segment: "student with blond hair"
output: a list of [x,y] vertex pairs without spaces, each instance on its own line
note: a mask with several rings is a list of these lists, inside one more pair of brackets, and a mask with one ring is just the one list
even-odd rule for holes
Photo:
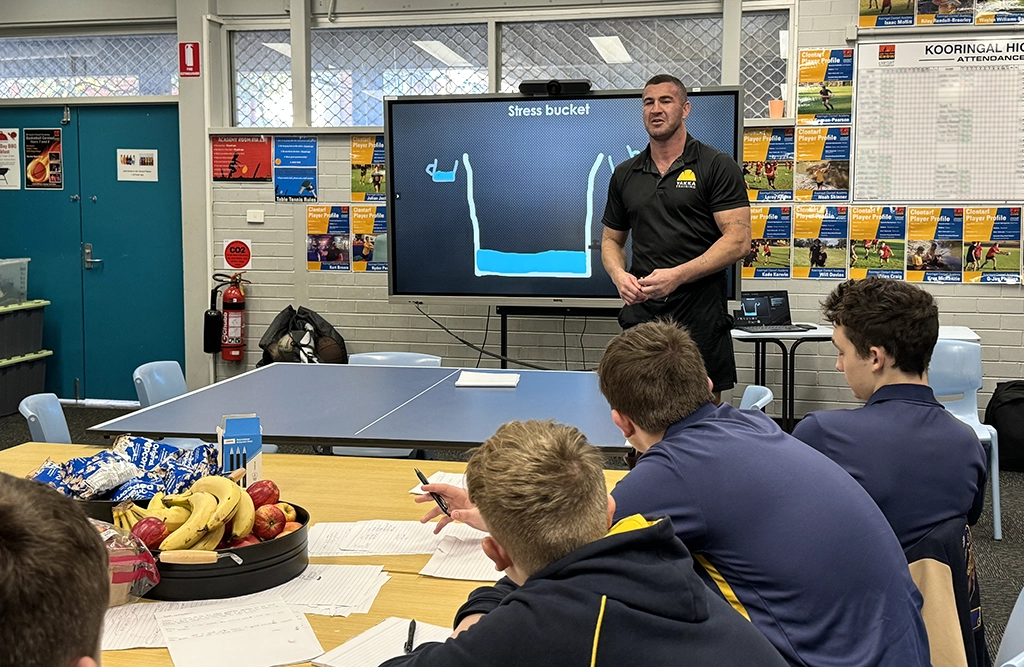
[[757,630],[705,588],[693,570],[693,562],[667,519],[648,520],[638,515],[624,517],[609,529],[615,504],[606,491],[602,454],[575,428],[548,422],[512,422],[503,426],[474,453],[465,470],[469,497],[457,498],[463,506],[471,499],[491,535],[483,539],[483,550],[507,576],[508,588],[516,588],[487,615],[457,628],[455,635],[443,643],[427,643],[408,655],[387,661],[382,667],[476,667],[484,665],[524,665],[539,667],[643,665],[649,667],[688,665],[695,667],[762,666],[783,667],[785,662]]
[[99,664],[102,625],[110,597],[107,551],[97,530],[70,498],[40,483],[0,473],[0,611],[0,667],[94,667]]

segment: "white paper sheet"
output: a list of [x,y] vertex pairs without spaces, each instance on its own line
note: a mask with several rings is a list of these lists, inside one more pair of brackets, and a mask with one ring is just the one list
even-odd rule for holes
[[330,565],[310,564],[304,572],[294,579],[273,589],[281,595],[293,610],[312,614],[334,616],[347,616],[353,613],[366,613],[369,609],[384,584],[391,578],[379,565]]
[[441,578],[480,581],[496,581],[504,576],[502,572],[495,570],[494,563],[483,551],[479,540],[464,540],[451,536],[446,536],[439,545],[433,556],[419,573],[423,575]]
[[[465,474],[461,473],[450,473],[438,471],[428,477],[428,481],[432,484],[446,484],[464,489],[466,489]],[[408,493],[415,495],[420,495],[424,493],[421,483],[416,485]]]
[[230,664],[252,667],[273,667],[306,661],[322,654],[323,650],[305,617],[292,611],[279,594],[271,598],[243,603],[230,602],[193,609],[157,612],[156,618],[167,643],[175,667],[219,667]]
[[455,387],[497,387],[512,388],[516,387],[520,378],[520,373],[475,372],[471,371],[462,371],[455,383]]
[[453,523],[446,526],[440,535],[433,535],[434,523],[421,524],[417,521],[395,521],[371,520],[352,523],[317,523],[310,529],[308,548],[309,556],[395,555],[433,554],[442,537],[450,535],[466,539],[481,539],[487,534],[460,523]]
[[[333,650],[313,660],[314,667],[377,667],[386,660],[403,655],[404,647],[408,637],[409,619],[390,617],[374,627],[364,632]],[[443,642],[451,635],[452,629],[417,622],[414,643],[415,648],[426,642]]]

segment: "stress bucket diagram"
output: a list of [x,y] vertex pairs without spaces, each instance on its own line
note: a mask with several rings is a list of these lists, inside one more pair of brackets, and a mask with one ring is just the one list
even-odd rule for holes
[[[600,168],[606,162],[613,172],[614,166],[611,156],[598,153],[587,175],[586,202],[583,242],[580,249],[562,250],[522,253],[495,250],[481,247],[480,226],[474,195],[474,174],[469,155],[465,152],[462,157],[466,182],[468,208],[473,230],[474,254],[474,271],[476,276],[590,278],[592,274],[592,261],[590,249],[593,239],[592,225],[594,214],[595,179]],[[452,171],[439,170],[437,158],[425,167],[425,171],[434,183],[455,183],[460,162],[454,161]],[[627,151],[630,156],[637,154],[627,145]]]

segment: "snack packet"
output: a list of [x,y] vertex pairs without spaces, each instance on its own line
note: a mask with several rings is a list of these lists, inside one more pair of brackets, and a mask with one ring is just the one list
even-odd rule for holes
[[94,519],[88,519],[98,531],[106,546],[109,559],[108,571],[110,576],[111,586],[110,607],[135,601],[159,583],[160,577],[153,556],[147,547],[135,536],[108,523]]

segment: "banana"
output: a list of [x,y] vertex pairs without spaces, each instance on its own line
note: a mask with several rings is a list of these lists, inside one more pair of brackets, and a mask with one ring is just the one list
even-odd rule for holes
[[173,532],[182,526],[189,517],[191,513],[189,507],[168,506],[163,503],[164,494],[161,492],[156,494],[150,502],[147,509],[143,509],[136,505],[133,510],[142,518],[147,517],[154,517],[159,519],[164,522],[170,532]]
[[251,533],[254,525],[255,509],[253,501],[248,492],[243,490],[233,519],[231,535],[232,540],[245,536]]
[[152,498],[147,506],[147,510],[151,512],[159,510],[166,509],[167,506],[163,503],[163,499],[166,493],[162,492],[157,492]]
[[189,496],[191,495],[191,491],[187,491],[177,494],[168,494],[163,496],[162,501],[163,504],[168,507],[174,506],[183,507],[189,507]]
[[189,495],[189,502],[192,508],[191,514],[182,526],[166,537],[160,546],[160,550],[169,550],[188,549],[203,537],[209,531],[208,524],[218,506],[218,500],[211,494],[199,492]]
[[122,512],[122,516],[127,525],[129,530],[134,527],[140,518],[133,510],[134,505],[131,505]]
[[217,546],[223,538],[225,531],[225,525],[221,524],[220,526],[210,531],[191,547],[191,549],[207,551],[211,551],[215,550]]
[[116,527],[123,530],[128,530],[125,527],[125,523],[123,519],[123,514],[121,510],[115,507],[112,511],[113,520]]
[[228,478],[219,476],[208,476],[200,479],[193,484],[190,490],[193,494],[198,493],[209,493],[217,498],[218,504],[216,510],[209,520],[207,529],[211,531],[221,526],[233,516],[236,510],[242,494],[249,495],[244,490]]

